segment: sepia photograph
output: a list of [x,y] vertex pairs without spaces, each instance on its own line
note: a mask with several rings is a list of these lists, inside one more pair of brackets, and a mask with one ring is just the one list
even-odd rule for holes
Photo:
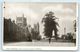
[[47,2],[21,2],[17,3],[19,2],[12,3],[8,2],[4,2],[3,5],[3,23],[4,21],[3,27],[4,25],[3,30],[3,50],[76,50],[78,45],[77,46],[78,42],[77,44],[78,38],[77,23],[77,4],[75,3],[66,3],[68,2],[63,3]]

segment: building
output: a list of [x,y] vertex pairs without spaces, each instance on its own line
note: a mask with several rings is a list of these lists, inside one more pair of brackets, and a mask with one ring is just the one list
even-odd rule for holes
[[21,41],[22,40],[26,40],[27,34],[28,33],[27,28],[27,21],[25,17],[24,16],[23,14],[21,17],[16,17],[16,25],[18,26],[17,29],[17,35],[19,40]]
[[16,20],[16,24],[21,27],[26,27],[27,25],[27,21],[25,17],[24,18],[24,14],[22,17],[17,17]]
[[35,24],[34,25],[34,31],[39,33],[39,23]]

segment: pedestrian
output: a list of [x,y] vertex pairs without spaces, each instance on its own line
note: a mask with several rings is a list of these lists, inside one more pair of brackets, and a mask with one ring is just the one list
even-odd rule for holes
[[51,38],[49,38],[49,45],[51,41]]

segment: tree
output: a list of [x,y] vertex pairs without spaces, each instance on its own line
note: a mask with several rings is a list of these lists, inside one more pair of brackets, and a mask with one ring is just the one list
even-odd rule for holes
[[74,30],[76,33],[76,20],[74,20]]
[[50,12],[45,14],[45,16],[42,20],[43,23],[44,21],[44,28],[45,26],[44,31],[44,35],[49,38],[49,43],[51,41],[52,35],[53,30],[54,30],[55,38],[57,41],[57,36],[58,36],[57,32],[58,32],[57,26],[59,26],[59,24],[54,20],[58,19],[52,14],[54,14],[51,10]]
[[68,40],[72,40],[73,38],[72,34],[71,33],[67,33],[67,38]]
[[77,30],[76,25],[76,20],[72,21],[74,22],[74,33],[73,37],[73,41],[76,45],[76,30],[77,32],[76,28]]

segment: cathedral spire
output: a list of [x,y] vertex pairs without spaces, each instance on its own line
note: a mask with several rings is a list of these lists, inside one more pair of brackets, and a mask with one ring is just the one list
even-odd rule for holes
[[22,17],[24,17],[24,14],[22,14]]

